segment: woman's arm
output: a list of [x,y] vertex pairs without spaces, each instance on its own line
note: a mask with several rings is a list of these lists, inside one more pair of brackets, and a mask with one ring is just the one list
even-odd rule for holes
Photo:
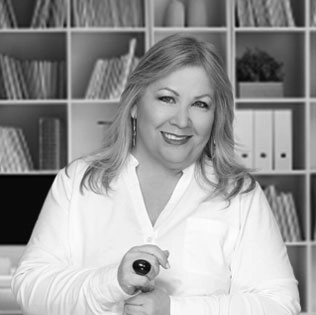
[[79,189],[74,176],[82,165],[73,164],[69,170],[69,178],[63,169],[57,175],[47,196],[29,242],[12,281],[12,289],[22,309],[24,314],[46,314],[102,314],[106,311],[116,309],[121,301],[131,297],[123,291],[118,283],[117,277],[118,265],[107,266],[97,269],[83,269],[75,266],[70,248],[69,233],[69,224],[70,216],[69,209],[73,196],[73,191]]
[[210,315],[228,314],[233,315],[290,315],[299,314],[300,310],[298,287],[289,260],[286,247],[283,241],[277,225],[261,187],[257,186],[255,191],[240,196],[240,232],[237,240],[231,265],[231,286],[229,294],[206,296],[199,296],[181,297],[171,296],[170,315],[189,315],[193,314]]

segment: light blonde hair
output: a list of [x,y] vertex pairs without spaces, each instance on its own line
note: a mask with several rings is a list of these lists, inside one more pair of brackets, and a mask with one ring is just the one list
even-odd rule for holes
[[[129,76],[126,87],[121,96],[118,112],[108,131],[108,135],[103,146],[99,151],[88,157],[89,165],[81,182],[81,189],[87,188],[99,193],[104,190],[109,191],[112,181],[121,171],[132,149],[132,130],[131,111],[149,85],[178,69],[187,66],[202,66],[208,75],[214,91],[215,113],[211,136],[200,157],[197,162],[198,177],[202,179],[211,186],[210,192],[222,195],[228,201],[240,192],[246,192],[252,190],[255,186],[255,181],[246,168],[238,162],[234,153],[235,144],[233,134],[234,104],[231,84],[224,68],[223,63],[212,44],[193,37],[178,34],[174,34],[163,39],[151,47],[141,59],[134,71]],[[206,170],[208,162],[212,163],[217,178],[215,182],[211,181],[206,174]],[[217,146],[214,151],[214,142]]]

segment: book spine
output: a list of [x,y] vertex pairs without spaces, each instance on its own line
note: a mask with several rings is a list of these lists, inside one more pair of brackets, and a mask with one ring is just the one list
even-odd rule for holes
[[52,117],[40,117],[39,120],[39,169],[44,170],[56,170],[60,169],[61,165],[61,139],[62,135],[61,128],[61,123],[60,119]]

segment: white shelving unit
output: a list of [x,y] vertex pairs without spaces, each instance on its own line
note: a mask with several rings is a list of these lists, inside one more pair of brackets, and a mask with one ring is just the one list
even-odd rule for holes
[[[0,54],[6,54],[19,59],[66,60],[65,96],[57,99],[0,100],[0,125],[10,125],[19,126],[23,128],[35,166],[34,170],[26,173],[0,174],[0,189],[11,203],[16,217],[10,217],[12,236],[18,230],[31,230],[23,225],[23,220],[12,220],[19,216],[20,212],[26,213],[32,209],[34,217],[38,213],[48,188],[57,171],[43,171],[38,169],[38,135],[37,124],[38,118],[44,115],[59,117],[64,123],[67,131],[64,139],[67,145],[67,162],[96,148],[101,143],[104,125],[97,123],[110,121],[117,110],[118,99],[85,99],[85,94],[95,61],[99,58],[111,58],[127,53],[129,40],[133,38],[137,38],[136,56],[141,57],[155,42],[172,33],[183,32],[203,39],[213,43],[222,56],[236,92],[235,110],[246,109],[290,109],[293,114],[293,171],[263,171],[255,174],[262,185],[275,184],[283,190],[293,193],[305,238],[301,242],[287,243],[288,252],[298,280],[303,314],[316,315],[316,303],[314,298],[316,291],[316,242],[314,237],[316,216],[316,147],[313,142],[316,135],[316,27],[311,26],[311,13],[314,0],[291,0],[296,27],[237,27],[234,0],[207,0],[207,25],[194,27],[165,27],[164,22],[165,13],[170,0],[142,0],[143,25],[135,27],[81,27],[74,26],[72,7],[73,1],[67,0],[67,21],[65,27],[30,29],[29,25],[36,0],[12,0],[20,27],[12,29],[0,29]],[[249,45],[266,49],[283,62],[285,67],[284,97],[268,99],[246,98],[242,99],[238,97],[235,70],[235,61]],[[25,245],[14,241],[0,232],[0,257],[11,257],[13,265],[15,265]],[[0,276],[0,314],[18,313],[18,307],[9,299],[8,276]],[[17,191],[23,191],[26,185],[31,186],[35,193],[28,199],[27,193],[17,198]],[[182,0],[187,8],[189,0]]]

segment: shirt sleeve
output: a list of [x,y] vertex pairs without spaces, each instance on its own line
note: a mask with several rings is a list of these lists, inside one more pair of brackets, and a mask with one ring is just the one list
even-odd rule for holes
[[122,290],[117,279],[118,265],[112,265],[97,269],[82,269],[75,267],[72,261],[68,235],[69,231],[69,208],[75,183],[75,175],[77,168],[76,163],[70,167],[68,175],[64,170],[59,171],[53,183],[44,203],[30,239],[11,282],[12,290],[24,314],[47,314],[102,314],[117,307],[126,299],[131,297]]
[[189,315],[193,314],[206,315],[282,315],[299,314],[301,309],[299,300],[298,283],[294,275],[289,259],[286,246],[283,241],[277,224],[261,187],[257,184],[254,191],[239,196],[240,232],[236,244],[231,265],[231,288],[228,294],[208,296],[180,297],[171,296],[171,315]]

